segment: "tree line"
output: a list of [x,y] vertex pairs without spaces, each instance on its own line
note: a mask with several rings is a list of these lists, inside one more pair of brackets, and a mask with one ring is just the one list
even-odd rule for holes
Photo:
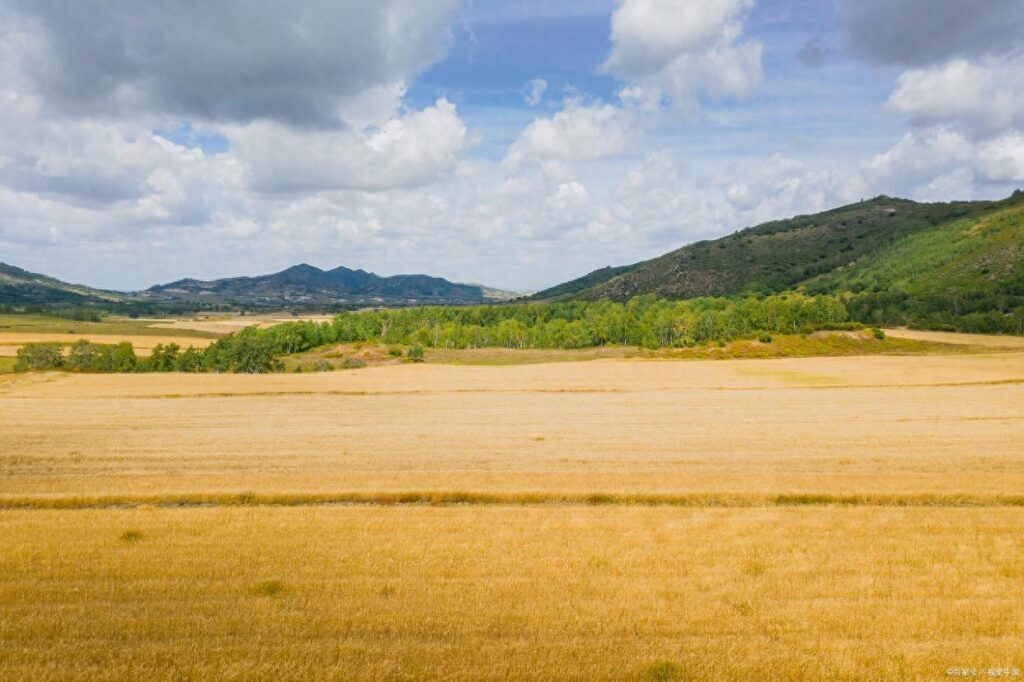
[[149,356],[140,358],[129,341],[113,345],[92,343],[86,340],[78,340],[65,352],[59,344],[47,343],[29,343],[18,350],[15,371],[26,371],[60,369],[85,372],[178,372],[266,373],[283,370],[283,364],[277,357],[280,353],[272,337],[255,327],[250,327],[218,340],[203,350],[191,347],[183,349],[178,343],[156,344]]
[[897,326],[969,333],[1024,335],[1024,282],[1015,288],[997,292],[969,291],[952,294],[926,294],[910,295],[898,292],[871,292],[847,296],[846,303],[851,319],[873,325]]
[[329,322],[294,321],[263,329],[251,327],[217,340],[206,349],[182,348],[176,344],[157,345],[148,357],[138,358],[130,343],[107,346],[79,340],[65,354],[58,345],[29,344],[18,351],[19,370],[64,369],[92,372],[227,372],[262,373],[282,370],[281,356],[338,343],[381,343],[406,345],[413,348],[447,348],[574,349],[608,345],[622,345],[648,348],[683,347],[761,337],[776,333],[808,333],[821,329],[850,328],[848,311],[840,299],[833,296],[810,296],[794,293],[756,298],[704,298],[676,301],[640,296],[623,303],[609,301],[430,307],[340,313]]

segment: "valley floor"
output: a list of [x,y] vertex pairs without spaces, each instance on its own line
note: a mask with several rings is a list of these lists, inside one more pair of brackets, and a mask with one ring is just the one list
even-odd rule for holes
[[952,668],[1024,670],[1024,537],[1024,351],[995,347],[988,352],[693,362],[618,359],[509,366],[394,365],[344,372],[258,376],[25,374],[0,379],[0,678],[301,679],[936,679]]

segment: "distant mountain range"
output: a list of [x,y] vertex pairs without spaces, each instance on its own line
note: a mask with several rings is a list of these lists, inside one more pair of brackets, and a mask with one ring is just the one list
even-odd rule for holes
[[462,284],[424,275],[402,275],[383,277],[364,271],[340,267],[326,271],[307,264],[298,265],[270,275],[228,278],[209,281],[186,279],[152,287],[144,291],[128,293],[107,291],[76,285],[0,263],[0,303],[15,306],[82,306],[167,309],[243,309],[342,308],[375,305],[468,304],[508,300],[521,294],[470,284]]
[[604,268],[530,296],[528,300],[542,301],[615,299],[624,300],[643,293],[672,298],[769,293],[801,288],[811,294],[840,292],[914,295],[918,296],[1012,292],[1024,293],[1024,193],[1018,191],[1005,200],[941,203],[921,203],[884,196],[812,215],[805,215],[744,229],[722,238],[690,244],[659,257],[632,265]]
[[242,277],[203,281],[187,279],[153,287],[140,294],[147,299],[161,301],[189,301],[218,300],[229,304],[264,307],[333,304],[369,304],[477,303],[489,300],[482,286],[453,283],[444,279],[422,275],[401,275],[382,277],[372,273],[340,267],[325,271],[307,264],[300,264],[274,274],[254,277]]

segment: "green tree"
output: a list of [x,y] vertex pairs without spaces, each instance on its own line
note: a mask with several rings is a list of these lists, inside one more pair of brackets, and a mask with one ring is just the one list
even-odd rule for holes
[[229,360],[230,371],[238,373],[259,374],[277,371],[283,368],[283,364],[275,356],[275,347],[273,341],[268,335],[253,327],[249,327],[235,334],[230,347]]
[[49,370],[63,367],[63,356],[59,345],[51,343],[30,343],[18,349],[15,367],[15,371],[28,371]]
[[90,372],[101,371],[101,358],[102,358],[100,346],[93,344],[86,340],[82,339],[73,344],[69,350],[65,365],[68,369],[76,371]]
[[178,357],[176,363],[175,371],[190,373],[201,372],[205,370],[204,358],[201,352],[190,346],[182,353]]
[[122,342],[113,347],[111,355],[111,364],[110,371],[117,372],[131,372],[135,370],[138,362],[132,343],[128,342]]

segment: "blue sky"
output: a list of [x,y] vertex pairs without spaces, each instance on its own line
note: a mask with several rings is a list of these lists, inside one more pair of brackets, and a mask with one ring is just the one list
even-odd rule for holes
[[225,0],[205,9],[148,1],[118,7],[100,0],[82,0],[71,7],[57,0],[0,0],[0,260],[92,285],[129,290],[185,276],[206,278],[273,271],[303,261],[326,267],[359,267],[385,274],[420,272],[518,290],[545,287],[604,265],[631,262],[759,222],[825,209],[881,193],[925,200],[1000,197],[1024,183],[1024,6],[1012,0],[833,0],[518,0],[379,0],[310,0],[299,7],[281,0]]

